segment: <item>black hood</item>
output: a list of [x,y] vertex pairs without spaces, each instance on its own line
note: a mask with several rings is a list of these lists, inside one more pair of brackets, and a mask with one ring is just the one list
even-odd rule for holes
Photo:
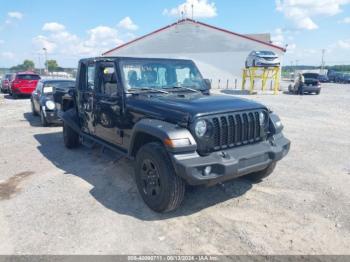
[[226,95],[205,95],[197,93],[170,93],[172,94],[150,95],[141,95],[128,97],[127,102],[127,107],[134,111],[142,112],[148,115],[152,115],[154,118],[179,123],[177,122],[186,123],[190,122],[196,117],[236,111],[259,109],[263,108],[266,109],[266,107],[259,103],[249,100]]

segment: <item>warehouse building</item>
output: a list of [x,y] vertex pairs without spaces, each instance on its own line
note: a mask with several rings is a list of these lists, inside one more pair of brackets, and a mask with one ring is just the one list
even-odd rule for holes
[[172,58],[181,58],[194,60],[205,78],[211,79],[214,87],[220,86],[226,86],[228,82],[230,87],[241,81],[242,74],[242,70],[245,64],[245,59],[252,50],[269,50],[274,52],[279,55],[281,61],[286,50],[283,47],[277,46],[271,43],[269,34],[256,34],[244,35],[233,32],[190,19],[184,19],[121,45],[104,53],[103,56],[120,56],[143,57]]

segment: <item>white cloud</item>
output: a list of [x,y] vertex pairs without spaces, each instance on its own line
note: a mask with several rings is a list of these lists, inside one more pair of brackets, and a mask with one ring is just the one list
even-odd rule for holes
[[119,27],[124,29],[134,31],[138,29],[138,26],[133,22],[131,18],[127,16],[128,17],[126,17],[119,22],[118,25]]
[[43,26],[43,30],[46,30],[47,35],[38,35],[31,40],[33,44],[38,51],[42,50],[42,48],[46,48],[49,54],[53,54],[59,57],[64,57],[98,56],[102,54],[102,53],[123,43],[116,28],[105,26],[98,26],[87,31],[86,36],[82,38],[67,31],[63,25],[57,26],[56,23],[49,23],[49,26]]
[[11,12],[7,12],[9,13],[7,14],[9,18],[11,18],[21,20],[23,18],[23,14],[20,12],[15,11]]
[[337,21],[340,23],[346,24],[350,24],[350,17],[345,17],[344,19]]
[[293,22],[297,28],[309,30],[313,30],[318,28],[318,25],[313,21],[314,17],[323,16],[334,16],[342,11],[341,6],[345,5],[350,3],[350,0],[276,0],[276,10],[283,13],[285,17]]
[[44,49],[42,48],[46,48],[46,49],[48,53],[52,53],[56,48],[57,45],[53,42],[47,37],[42,35],[39,35],[32,39],[33,44],[40,50]]
[[42,28],[43,32],[44,31],[56,32],[65,30],[65,26],[56,22],[48,22],[50,23],[45,23],[43,27]]
[[0,45],[5,43],[5,41],[1,39],[0,40]]
[[15,56],[14,53],[10,52],[2,52],[1,54],[0,52],[0,56],[4,59],[6,59],[10,60],[14,59]]
[[186,2],[179,5],[179,6],[169,9],[164,9],[163,11],[163,15],[166,15],[178,17],[183,13],[185,17],[191,17],[192,15],[192,5],[193,7],[193,17],[196,18],[211,18],[217,16],[217,10],[216,6],[214,2],[208,2],[208,0],[186,0]]
[[271,41],[276,45],[283,46],[285,42],[285,39],[283,31],[281,28],[278,28],[274,30],[274,32],[271,37]]
[[349,49],[350,51],[350,39],[345,39],[347,40],[340,40],[337,42],[337,46],[340,48],[345,49]]

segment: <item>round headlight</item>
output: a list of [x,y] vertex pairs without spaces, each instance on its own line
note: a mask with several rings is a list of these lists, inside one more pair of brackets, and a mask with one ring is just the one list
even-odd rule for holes
[[51,110],[55,109],[55,103],[53,101],[49,100],[45,102],[45,107],[46,105],[47,109]]
[[197,137],[203,137],[205,134],[207,130],[207,124],[205,120],[200,120],[196,122],[195,127],[195,133]]
[[259,121],[261,126],[265,125],[266,119],[265,113],[264,112],[260,112],[259,115]]

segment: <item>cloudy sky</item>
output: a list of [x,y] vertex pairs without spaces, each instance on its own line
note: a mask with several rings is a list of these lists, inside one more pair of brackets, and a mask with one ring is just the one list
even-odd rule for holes
[[210,0],[156,0],[142,1],[88,0],[90,1],[74,0],[47,1],[39,0],[13,0],[2,2],[0,10],[0,67],[7,67],[20,63],[25,59],[32,59],[36,64],[43,63],[43,47],[47,48],[49,59],[56,59],[61,66],[76,66],[78,58],[98,55],[120,44],[176,21],[181,16],[181,10],[190,14],[193,3],[195,19],[236,32],[245,34],[270,32],[276,45],[289,45],[284,63],[291,64],[298,60],[298,64],[320,65],[322,49],[326,49],[325,58],[327,64],[350,64],[350,0],[252,0],[248,1]]

